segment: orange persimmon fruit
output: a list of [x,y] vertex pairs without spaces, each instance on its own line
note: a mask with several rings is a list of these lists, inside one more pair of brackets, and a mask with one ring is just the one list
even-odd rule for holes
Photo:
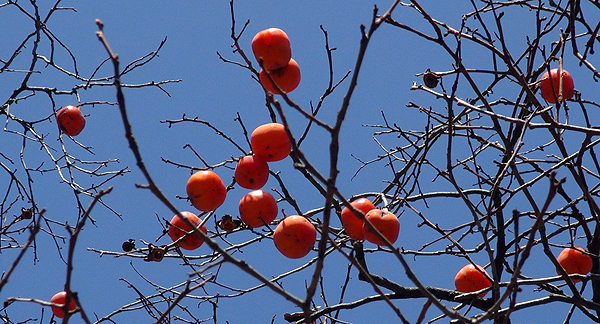
[[213,211],[220,206],[225,200],[227,193],[227,189],[219,176],[214,172],[210,170],[202,170],[193,174],[187,181],[186,190],[192,205],[199,210],[205,212]]
[[277,216],[278,212],[276,199],[268,192],[263,190],[256,190],[248,193],[243,197],[241,199],[239,203],[239,211],[241,220],[248,226],[252,228],[260,227],[266,224],[270,224]]
[[251,135],[251,146],[254,154],[262,157],[265,161],[270,162],[282,160],[290,154],[292,145],[283,125],[278,123],[267,123],[256,128]]
[[572,98],[574,94],[574,84],[573,79],[569,72],[563,69],[562,72],[562,88],[560,86],[561,79],[561,74],[559,73],[559,69],[550,69],[550,75],[547,71],[541,76],[539,85],[541,92],[542,97],[549,103],[556,103],[556,98],[560,100],[561,99],[559,96],[561,93],[560,89],[562,89],[562,99],[564,101]]
[[[174,242],[178,240],[189,232],[194,229],[184,222],[178,215],[174,215],[170,222],[170,225],[168,229],[168,233],[170,237]],[[189,235],[188,235],[182,240],[177,243],[178,246],[184,249],[189,250],[194,250],[201,246],[205,242],[199,234],[195,232]],[[186,211],[182,211],[181,214],[183,216],[192,223],[196,227],[201,224],[201,219],[197,217],[194,213]],[[206,225],[201,225],[200,230],[206,234],[207,233],[207,229]]]
[[[392,212],[376,208],[369,211],[365,216],[382,235],[393,244],[397,239],[399,234],[400,224],[398,219]],[[385,245],[385,242],[378,237],[365,222],[362,227],[364,238],[370,242],[379,245]]]
[[[567,248],[563,249],[557,258],[558,262],[566,272],[569,275],[573,274],[577,274],[586,275],[591,271],[593,264],[592,258],[587,254],[585,249],[577,246],[572,247],[574,248]],[[571,279],[575,283],[581,281],[578,279]],[[560,274],[558,271],[557,269],[557,273]]]
[[[61,305],[63,307],[53,306],[51,307],[52,311],[55,316],[59,318],[63,318],[65,314],[63,308],[65,304],[67,295],[66,291],[62,291],[57,293],[52,297],[50,301],[55,304]],[[70,313],[71,312],[74,311],[77,307],[75,300],[73,296],[71,296],[68,309]]]
[[[296,89],[299,84],[301,79],[301,75],[299,66],[297,62],[292,58],[287,65],[283,67],[276,69],[272,70],[268,70],[271,77],[275,83],[280,89],[286,93],[288,93]],[[264,69],[260,69],[259,78],[260,82],[266,90],[274,94],[281,94],[275,87],[268,77]]]
[[237,183],[242,187],[248,189],[253,189],[253,190],[262,188],[268,180],[269,176],[269,167],[266,161],[258,155],[248,155],[250,156],[245,156],[238,160],[234,173],[234,177]]
[[316,229],[306,218],[298,215],[293,215],[284,218],[277,226],[273,234],[273,238],[276,248],[286,257],[295,259],[304,257],[311,251],[316,241]]
[[[478,265],[468,264],[459,270],[454,279],[455,283],[456,290],[463,293],[469,293],[481,290],[486,288],[491,287],[492,283],[490,278],[484,268]],[[478,295],[479,298],[483,298],[487,292],[484,292]]]
[[287,65],[290,60],[292,55],[290,42],[289,38],[285,32],[278,28],[268,28],[257,33],[252,40],[252,49],[256,59],[258,61],[262,60],[263,68],[270,70],[281,68]]
[[[351,239],[358,240],[364,240],[363,228],[364,220],[356,216],[352,210],[348,207],[343,207],[341,214],[341,221],[344,228],[346,232]],[[370,211],[376,207],[373,204],[369,199],[365,198],[360,198],[350,203],[350,205],[365,215]]]
[[81,133],[85,126],[86,121],[80,109],[80,108],[71,105],[61,108],[57,114],[57,122],[62,132],[70,136],[75,136]]

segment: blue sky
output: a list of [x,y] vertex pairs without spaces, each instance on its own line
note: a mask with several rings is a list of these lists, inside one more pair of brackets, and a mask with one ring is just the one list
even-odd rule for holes
[[[270,121],[263,91],[247,70],[221,61],[216,53],[236,62],[241,58],[232,51],[230,8],[228,1],[167,2],[113,1],[67,1],[61,5],[77,9],[57,12],[47,26],[76,56],[79,75],[89,77],[107,56],[95,34],[95,19],[102,19],[111,48],[119,55],[122,67],[156,49],[162,40],[167,39],[157,58],[121,78],[126,85],[165,80],[182,80],[164,85],[170,96],[155,87],[125,90],[128,112],[143,158],[160,189],[182,210],[195,211],[184,198],[189,170],[163,161],[202,166],[192,151],[183,147],[188,143],[212,165],[243,154],[206,126],[193,123],[167,124],[160,121],[191,117],[207,120],[239,143],[245,144],[243,132],[235,118],[239,114],[248,130]],[[167,288],[184,281],[193,270],[174,257],[155,264],[136,258],[101,256],[85,248],[119,252],[122,242],[130,238],[152,242],[162,234],[161,220],[174,215],[147,191],[134,186],[146,182],[136,165],[125,138],[118,110],[115,105],[99,104],[83,106],[88,126],[76,139],[92,149],[93,155],[65,137],[63,142],[68,152],[85,160],[119,159],[105,170],[127,169],[131,171],[109,182],[115,189],[103,200],[110,209],[99,205],[91,212],[96,224],[87,224],[77,243],[72,284],[90,318],[102,318],[138,297],[122,278],[126,279],[147,295],[158,292],[149,282]],[[393,174],[385,162],[370,165],[354,176],[361,164],[356,158],[367,161],[383,153],[372,137],[377,128],[363,126],[384,124],[383,116],[404,129],[422,130],[427,116],[405,106],[409,101],[444,112],[444,103],[422,92],[408,90],[427,68],[440,71],[452,70],[450,57],[433,44],[384,24],[371,41],[341,135],[339,191],[348,197],[359,193],[380,191]],[[374,4],[363,1],[316,1],[301,4],[285,1],[235,2],[236,32],[250,19],[240,44],[251,58],[250,42],[255,32],[274,26],[285,30],[291,40],[293,56],[302,70],[302,82],[290,97],[305,109],[317,103],[327,85],[328,69],[322,25],[327,32],[333,52],[334,83],[354,68],[360,39],[360,24],[370,24]],[[40,233],[37,240],[37,262],[29,252],[0,294],[0,299],[17,296],[47,300],[64,286],[66,269],[57,252],[66,253],[68,233],[58,224],[47,224],[58,237],[55,242],[48,233]],[[220,298],[217,318],[220,323],[272,323],[284,323],[283,314],[299,311],[290,303],[264,288],[237,298]],[[46,217],[74,225],[78,214],[73,192],[53,172],[34,176],[38,206],[47,208]],[[315,252],[300,260],[289,260],[280,255],[269,239],[233,253],[269,277],[294,269],[316,256]],[[424,284],[453,290],[453,277],[465,260],[448,256],[426,257],[407,255],[407,260]],[[32,29],[31,22],[13,7],[0,7],[0,58],[5,59]],[[304,212],[323,206],[323,199],[293,167],[290,159],[271,164],[279,172]],[[46,96],[41,93],[11,106],[12,112],[30,120],[44,119],[63,106],[78,103],[76,95]],[[401,230],[396,246],[416,250],[437,235],[417,226],[421,221],[414,213],[403,209],[400,216]],[[325,296],[329,305],[337,303],[347,268],[347,260],[335,254],[325,259]],[[416,205],[432,220],[449,227],[467,222],[469,216],[464,205],[444,204]],[[404,285],[413,286],[399,263],[387,253],[369,253],[369,270]],[[396,315],[381,302],[342,312],[339,319],[352,323],[380,323]],[[304,152],[320,171],[328,174],[328,140],[326,133],[315,128],[303,145]],[[446,5],[434,0],[421,2],[431,15],[458,28],[462,13],[470,11],[467,0]],[[30,84],[67,90],[82,82],[39,64]],[[6,310],[14,322],[34,318],[41,323],[49,323],[50,310],[33,303],[14,303]],[[531,14],[524,10],[515,13],[514,24],[506,23],[511,45],[518,54],[526,46],[522,31],[532,30]],[[219,270],[219,282],[243,290],[258,282],[227,263]],[[320,117],[332,125],[349,83],[345,81],[324,103]],[[79,91],[80,102],[115,101],[115,89],[107,85]],[[539,246],[525,270],[541,277],[554,275],[554,270]],[[311,267],[282,280],[282,285],[303,298],[303,290],[313,271]],[[356,300],[373,294],[371,287],[358,279],[354,268],[345,301]],[[399,6],[392,17],[429,32],[422,17],[409,8]],[[465,45],[465,59],[475,68],[489,68],[489,55],[472,45]],[[52,118],[35,126],[51,147],[59,150],[58,131]],[[20,137],[5,131],[0,139],[2,153],[16,158],[21,147]],[[7,98],[20,81],[20,73],[0,73],[0,97]],[[236,186],[216,215],[237,214],[237,203],[246,191]],[[212,305],[191,298],[184,303],[199,320],[212,317]],[[424,299],[394,302],[412,323],[416,320]],[[116,315],[112,318],[116,323],[152,322],[143,309]],[[52,165],[36,144],[27,144],[27,164]],[[285,106],[294,133],[303,131],[307,120]],[[74,64],[64,49],[57,48],[54,62],[72,72]],[[540,319],[526,310],[513,315],[516,323],[533,323]],[[0,269],[6,269],[18,251],[3,249],[0,255]],[[568,306],[555,303],[535,310],[565,315]],[[597,93],[597,84],[576,81],[575,87],[583,94]],[[494,97],[514,97],[515,87],[506,83]],[[449,184],[440,181],[422,184],[430,190],[450,190]],[[215,170],[228,184],[233,174],[232,165]],[[99,179],[76,173],[76,180],[85,186],[96,184]],[[225,237],[238,244],[254,236],[244,232]],[[232,294],[228,288],[209,285],[206,294]],[[585,71],[579,72],[571,58],[572,74],[581,79],[592,79]],[[95,76],[110,76],[113,68],[105,63]],[[209,258],[211,251],[204,246],[190,254]],[[399,139],[393,136],[377,138],[392,148]],[[478,263],[487,264],[485,252],[470,256]],[[41,42],[43,55],[51,53],[48,40]],[[22,55],[18,66],[26,70],[28,56]],[[467,97],[474,95],[462,87],[457,95]],[[444,159],[444,146],[432,155]],[[291,206],[281,202],[279,207],[293,214]],[[533,299],[537,294],[529,289],[522,294]],[[0,186],[9,181],[5,173],[0,176]],[[18,125],[9,121],[7,129],[18,130]],[[377,4],[383,13],[389,2]],[[272,177],[266,187],[278,187]],[[545,187],[535,192],[543,200]],[[315,303],[321,307],[324,301],[316,295]],[[156,244],[170,243],[165,235]],[[431,307],[428,318],[440,313]],[[48,3],[42,3],[40,11],[48,11]],[[431,248],[443,249],[445,242]],[[70,322],[80,323],[77,315]],[[90,199],[82,198],[85,207]]]

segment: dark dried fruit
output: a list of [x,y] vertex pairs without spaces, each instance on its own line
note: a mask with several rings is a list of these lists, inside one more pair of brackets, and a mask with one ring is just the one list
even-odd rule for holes
[[423,81],[426,86],[430,88],[434,88],[438,85],[439,79],[439,75],[435,74],[437,73],[432,72],[428,69],[424,74],[423,77]]
[[149,244],[149,251],[148,255],[143,259],[146,261],[153,261],[158,262],[162,261],[163,257],[166,252],[165,246],[160,246],[160,247]]
[[242,222],[240,221],[242,220],[234,220],[230,215],[226,214],[222,216],[221,220],[218,221],[217,224],[221,229],[227,231],[225,232],[230,232],[234,230],[240,226]]
[[22,208],[21,211],[22,212],[20,216],[18,217],[21,219],[31,219],[33,216],[33,209]]
[[130,239],[124,242],[123,241],[122,247],[123,251],[128,252],[133,251],[131,250],[135,249],[135,241],[134,239]]

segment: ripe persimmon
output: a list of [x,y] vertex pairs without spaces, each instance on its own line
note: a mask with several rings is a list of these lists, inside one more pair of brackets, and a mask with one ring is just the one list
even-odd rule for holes
[[[384,237],[393,244],[398,238],[400,226],[398,219],[394,214],[388,211],[380,209],[371,209],[365,216]],[[367,224],[363,224],[363,234],[365,239],[370,242],[379,245],[385,245],[385,242],[378,237],[370,228]]]
[[237,164],[234,173],[234,177],[237,183],[242,187],[248,189],[260,189],[265,185],[269,177],[269,167],[266,161],[258,155],[248,155],[250,156],[245,156],[240,159]]
[[[568,275],[575,274],[580,274],[585,275],[591,271],[593,264],[592,258],[587,254],[585,249],[577,246],[572,247],[574,248],[567,248],[563,249],[557,258],[558,262],[566,272]],[[571,279],[575,283],[581,281],[578,279]],[[557,273],[559,273],[557,269]]]
[[[542,97],[549,103],[556,103],[556,99],[561,99],[559,96],[561,95],[560,86],[561,79],[560,76],[559,69],[550,69],[550,78],[548,72],[546,72],[541,76],[540,80],[539,85],[541,92]],[[564,101],[572,98],[574,94],[574,84],[572,76],[567,71],[563,69],[562,72],[562,101]]]
[[241,199],[239,203],[239,209],[240,217],[245,224],[252,228],[256,228],[272,222],[276,217],[278,212],[277,203],[274,197],[269,192],[262,190],[256,190],[248,193],[243,197]]
[[61,108],[57,114],[57,122],[62,132],[70,136],[76,136],[84,129],[86,121],[80,109],[80,108],[71,105]]
[[290,154],[292,145],[283,125],[278,123],[268,123],[258,127],[251,133],[251,145],[253,153],[262,157],[265,161],[270,162],[282,160]]
[[257,33],[252,40],[252,49],[257,61],[263,60],[263,68],[270,70],[281,68],[287,65],[291,58],[291,49],[289,37],[287,35],[284,31],[278,28],[268,28]]
[[[283,67],[276,69],[272,70],[268,70],[271,77],[275,83],[280,89],[286,93],[288,93],[296,89],[299,84],[301,79],[301,75],[299,66],[297,62],[292,58],[287,65]],[[266,74],[265,70],[262,68],[259,74],[259,78],[260,82],[266,90],[274,94],[281,94],[275,87]]]
[[[363,228],[364,220],[356,216],[349,207],[343,207],[341,214],[341,221],[344,228],[346,232],[352,239],[357,240],[364,240]],[[370,211],[376,207],[373,204],[369,199],[365,198],[361,198],[350,203],[353,207],[357,209],[365,215]]]
[[[174,242],[178,240],[189,232],[194,229],[187,224],[178,216],[174,215],[170,222],[170,225],[168,229],[168,233],[170,237]],[[182,240],[177,243],[178,246],[184,249],[188,250],[192,250],[196,249],[201,246],[205,242],[199,234],[195,232],[189,235],[188,235]],[[196,227],[201,224],[201,219],[197,217],[194,213],[186,211],[182,211],[181,214],[183,216],[188,220]],[[207,229],[206,225],[201,225],[200,230],[206,234],[207,233]]]
[[191,203],[194,207],[201,211],[206,212],[212,211],[219,207],[225,200],[227,193],[227,189],[219,176],[214,172],[210,170],[202,170],[193,174],[187,181],[186,190]]
[[[483,267],[477,265],[476,267],[472,264],[468,264],[458,271],[454,279],[455,283],[456,290],[463,293],[469,293],[481,290],[486,288],[491,287],[492,283],[490,277]],[[479,298],[483,298],[487,292],[484,292],[478,295]]]
[[273,238],[276,248],[285,256],[289,258],[301,258],[307,255],[313,247],[316,241],[316,228],[305,218],[298,215],[293,215],[284,218],[278,225],[274,231]]
[[[63,318],[65,314],[63,308],[65,304],[67,296],[67,293],[64,291],[62,291],[57,293],[52,297],[50,301],[55,304],[61,305],[61,307],[57,306],[51,306],[52,311],[55,316],[59,318]],[[71,312],[74,311],[77,307],[75,300],[73,296],[71,296],[68,309],[70,313]]]

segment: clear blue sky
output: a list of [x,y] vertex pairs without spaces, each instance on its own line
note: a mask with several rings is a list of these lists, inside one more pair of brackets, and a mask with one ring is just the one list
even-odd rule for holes
[[[95,18],[103,20],[107,37],[123,66],[156,49],[164,38],[168,39],[155,60],[121,78],[127,84],[179,79],[183,81],[163,86],[170,96],[156,88],[126,89],[125,94],[130,119],[145,162],[161,189],[182,210],[196,211],[183,198],[189,171],[163,162],[161,158],[188,165],[203,165],[185,145],[190,144],[211,164],[242,155],[240,151],[203,125],[190,123],[168,125],[159,121],[192,116],[207,120],[241,144],[246,143],[236,118],[238,112],[248,130],[270,121],[262,89],[247,70],[220,61],[217,51],[230,60],[240,61],[240,57],[232,51],[230,10],[228,1],[147,2],[143,1],[87,1],[67,1],[61,5],[77,9],[57,12],[47,26],[74,53],[80,75],[88,78],[108,55],[95,36]],[[192,269],[181,265],[179,259],[167,259],[158,264],[137,258],[101,256],[85,248],[119,252],[123,241],[130,238],[152,242],[162,234],[160,220],[174,215],[147,191],[134,186],[144,182],[126,142],[117,106],[99,104],[84,106],[88,126],[76,139],[93,150],[93,156],[65,137],[67,151],[86,160],[118,159],[107,170],[130,168],[131,172],[110,182],[114,189],[103,201],[123,217],[100,205],[91,212],[96,224],[88,223],[77,242],[72,288],[77,291],[88,316],[102,318],[138,297],[120,277],[128,280],[147,296],[158,291],[141,277],[165,288],[186,280]],[[409,88],[427,68],[442,71],[452,70],[451,59],[438,48],[406,32],[384,25],[371,41],[342,134],[338,189],[345,195],[380,191],[393,174],[384,162],[371,165],[353,177],[360,164],[352,155],[367,162],[383,152],[371,136],[376,129],[362,126],[383,123],[382,110],[388,121],[406,129],[423,130],[426,116],[404,106],[411,101],[443,111],[445,103]],[[336,82],[354,67],[360,38],[360,24],[369,25],[374,5],[367,1],[313,1],[300,4],[292,1],[236,1],[237,33],[248,18],[250,23],[239,42],[250,57],[252,35],[270,26],[284,29],[291,39],[293,55],[302,70],[302,82],[290,97],[305,109],[318,102],[327,85],[328,67],[321,24],[329,34]],[[47,233],[39,233],[37,241],[37,263],[29,252],[0,295],[2,300],[10,296],[29,297],[47,300],[63,287],[67,267],[59,260],[57,246]],[[299,310],[264,287],[239,298],[220,298],[217,318],[220,323],[271,323],[285,323],[282,314]],[[73,193],[54,173],[34,175],[38,207],[47,208],[46,217],[74,224],[78,215]],[[278,253],[269,239],[235,253],[269,278],[296,268],[316,256],[315,252],[300,260],[288,260]],[[465,260],[446,256],[406,258],[424,284],[453,290],[453,277]],[[13,7],[0,7],[0,59],[5,59],[32,29],[32,23]],[[304,212],[322,206],[323,200],[293,167],[290,158],[272,165],[281,175]],[[416,226],[421,220],[407,209],[400,215],[401,231],[396,245],[416,251],[437,234]],[[347,260],[336,254],[325,259],[325,297],[329,305],[337,303],[347,268]],[[382,301],[352,310],[342,311],[340,319],[352,323],[384,323],[395,315]],[[470,216],[462,205],[451,206],[434,204],[417,206],[431,219],[447,228],[467,221]],[[404,285],[413,286],[399,263],[387,253],[368,254],[370,270]],[[324,174],[328,174],[328,134],[315,128],[304,144],[304,152]],[[468,1],[439,2],[421,1],[431,15],[458,28],[462,13],[469,10]],[[53,104],[43,93],[13,105],[12,113],[35,120],[51,116]],[[30,84],[67,90],[82,82],[40,65]],[[50,310],[31,303],[16,303],[6,310],[14,322],[37,318],[34,322],[49,323]],[[218,281],[240,290],[256,285],[256,281],[229,264],[223,264]],[[348,85],[348,80],[325,101],[320,117],[332,125]],[[519,14],[520,25],[507,24],[516,53],[525,47],[525,39],[519,34],[534,27],[527,13]],[[281,281],[282,285],[301,297],[314,268],[310,267]],[[359,280],[354,268],[345,301],[349,302],[374,294],[370,286]],[[81,101],[115,101],[115,88],[97,86],[79,93]],[[554,270],[538,247],[535,254],[527,272],[541,277],[554,275]],[[15,158],[21,146],[20,137],[4,132],[0,136],[0,152]],[[216,215],[237,214],[237,203],[247,190],[236,186]],[[0,73],[0,98],[7,98],[20,81],[19,73]],[[47,144],[59,149],[58,132],[53,119],[37,125],[36,130],[47,137]],[[393,16],[409,25],[424,27],[426,22],[413,10],[400,6]],[[394,301],[409,320],[415,322],[424,300]],[[31,166],[44,162],[43,169],[52,165],[36,144],[28,144],[26,162]],[[114,316],[116,323],[151,323],[143,309]],[[198,319],[212,317],[212,306],[195,299],[184,302]],[[467,45],[465,55],[475,69],[489,67],[488,56]],[[556,303],[534,309],[536,313],[564,315],[569,307]],[[55,63],[73,72],[73,64],[64,49],[56,48]],[[4,271],[19,251],[4,248],[0,257],[0,270]],[[295,133],[303,130],[307,121],[286,107]],[[514,314],[515,323],[534,323],[540,319],[527,311]],[[54,96],[55,109],[78,102],[77,96]],[[241,243],[253,236],[246,232],[225,237],[232,243]],[[428,190],[450,190],[447,182],[423,183]],[[87,187],[99,179],[76,173],[76,181]],[[208,285],[207,294],[232,294],[228,288]],[[230,168],[215,170],[228,184],[234,172]],[[575,84],[580,93],[597,91],[597,85]],[[494,97],[515,97],[515,89],[508,86]],[[50,224],[55,235],[69,237],[63,226]],[[105,64],[95,76],[112,76],[112,66]],[[470,256],[477,262],[488,264],[485,252]],[[381,138],[389,148],[397,145],[395,136]],[[209,247],[203,246],[190,254],[209,256]],[[40,45],[48,56],[50,45],[46,38]],[[2,172],[0,183],[2,190],[10,179]],[[537,296],[525,287],[523,300]],[[26,69],[28,56],[23,54],[19,68]],[[60,249],[64,256],[68,245],[58,239]],[[293,214],[291,206],[281,202],[280,207]],[[47,12],[49,3],[40,3],[40,11]],[[170,239],[165,235],[156,244],[167,244]],[[383,13],[390,1],[377,4]],[[324,301],[317,295],[314,302],[321,307]],[[266,187],[279,187],[272,178]],[[428,318],[440,312],[431,307]],[[7,128],[17,130],[17,125],[9,122]],[[81,323],[77,315],[70,323]],[[431,250],[443,249],[444,242]],[[443,146],[437,156],[444,158]],[[458,91],[467,98],[471,93]]]

